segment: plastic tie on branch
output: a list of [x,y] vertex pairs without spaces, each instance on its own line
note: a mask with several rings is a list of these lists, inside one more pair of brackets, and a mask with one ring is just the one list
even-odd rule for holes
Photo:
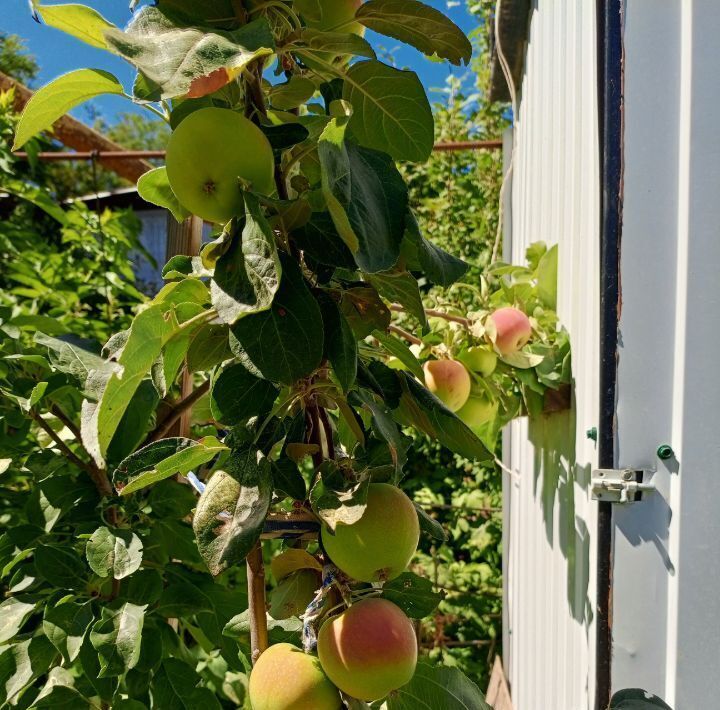
[[325,606],[325,600],[336,581],[339,570],[333,564],[325,564],[323,568],[322,579],[322,584],[313,600],[311,601],[303,615],[303,621],[302,640],[304,651],[307,653],[314,651],[317,645],[317,624]]

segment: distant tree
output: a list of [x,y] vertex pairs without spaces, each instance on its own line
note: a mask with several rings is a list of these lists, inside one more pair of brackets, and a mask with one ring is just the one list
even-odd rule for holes
[[16,35],[0,31],[0,71],[13,77],[23,83],[29,85],[35,80],[39,71],[39,66],[34,56],[27,53],[25,41]]

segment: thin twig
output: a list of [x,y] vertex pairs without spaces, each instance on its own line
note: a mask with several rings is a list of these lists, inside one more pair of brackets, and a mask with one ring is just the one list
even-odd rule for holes
[[388,328],[389,331],[393,332],[409,342],[418,345],[423,345],[422,340],[411,334],[398,326],[391,324]]
[[[425,309],[425,315],[433,317],[438,317],[451,322],[455,322],[469,328],[472,324],[471,320],[467,318],[459,316],[451,315],[435,309]],[[407,312],[407,309],[400,304],[395,303],[390,305],[390,309],[395,312]]]
[[56,406],[52,406],[50,410],[51,413],[62,422],[65,427],[70,431],[78,442],[82,441],[80,430],[69,417]]
[[101,496],[112,496],[112,488],[105,472],[93,464],[89,462],[84,461],[77,456],[37,412],[30,410],[30,416],[53,441],[57,446],[65,458],[80,469],[85,471],[89,474]]
[[190,394],[173,405],[171,411],[158,423],[156,427],[145,439],[143,446],[158,440],[166,436],[174,424],[178,421],[185,411],[192,407],[202,396],[208,392],[210,385],[210,381],[208,380],[203,383]]
[[456,647],[471,647],[489,645],[494,642],[491,640],[471,640],[467,641],[442,641],[438,643],[434,641],[430,642],[424,642],[421,644],[423,648],[428,648],[445,647],[449,648]]

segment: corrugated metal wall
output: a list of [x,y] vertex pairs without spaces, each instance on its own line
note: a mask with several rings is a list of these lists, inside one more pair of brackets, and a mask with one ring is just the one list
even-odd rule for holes
[[515,710],[585,710],[591,707],[594,681],[593,632],[595,504],[589,502],[590,469],[596,463],[595,444],[585,433],[597,424],[599,179],[596,79],[595,0],[536,0],[532,11],[526,64],[515,128],[515,157],[506,256],[522,264],[526,247],[537,240],[559,244],[559,314],[572,339],[575,386],[574,410],[535,421],[519,420],[509,425],[505,439],[505,464],[514,473],[505,475],[505,667],[510,681]]
[[[623,291],[618,368],[617,445],[619,464],[655,468],[658,492],[639,505],[615,509],[613,687],[636,685],[660,694],[675,710],[701,710],[720,706],[720,546],[720,436],[720,378],[717,365],[720,346],[720,131],[717,124],[720,90],[720,4],[715,0],[627,0],[625,30],[625,186],[621,272]],[[656,447],[669,442],[677,455],[669,461],[657,460]]]

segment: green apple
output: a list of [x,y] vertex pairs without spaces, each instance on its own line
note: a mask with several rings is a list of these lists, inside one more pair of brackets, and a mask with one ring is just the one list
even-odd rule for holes
[[308,27],[323,31],[332,31],[342,33],[352,33],[362,36],[366,28],[361,24],[353,21],[358,8],[362,5],[363,0],[296,0],[295,4],[301,12]]
[[487,347],[477,346],[472,346],[461,352],[458,358],[468,369],[479,374],[484,377],[487,377],[493,373],[497,364],[497,357],[496,353]]
[[457,416],[472,429],[478,428],[496,417],[499,407],[499,403],[495,400],[490,399],[486,394],[472,394],[461,409],[456,412]]
[[179,124],[170,137],[166,158],[168,178],[173,192],[184,207],[195,215],[212,222],[224,222],[243,211],[243,202],[241,180],[249,184],[253,190],[266,194],[274,191],[274,161],[272,149],[266,137],[258,127],[239,113],[228,109],[210,107],[200,109],[190,114]]

